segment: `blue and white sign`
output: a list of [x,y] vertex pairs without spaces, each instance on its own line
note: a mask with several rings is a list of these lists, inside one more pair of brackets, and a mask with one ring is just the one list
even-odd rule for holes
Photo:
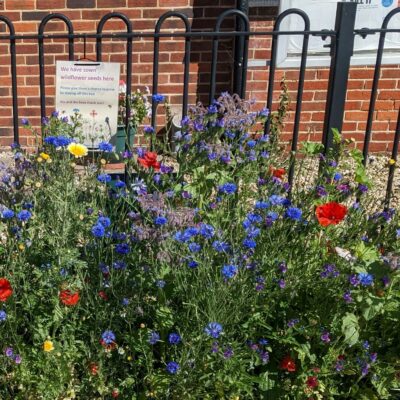
[[[310,18],[311,30],[334,29],[337,4],[340,0],[281,0],[280,12],[293,8],[298,8],[306,12]],[[400,0],[346,0],[358,3],[355,29],[370,28],[380,29],[383,21],[387,14],[400,5]],[[278,58],[278,65],[282,67],[298,67],[302,46],[303,36],[291,36],[279,37]],[[375,63],[379,39],[379,33],[363,39],[357,35],[355,39],[355,49],[352,61],[352,65],[371,65]],[[324,45],[329,44],[330,39],[324,42],[318,37],[310,36],[309,49],[310,56],[307,62],[308,66],[328,66],[330,62],[329,51]],[[400,33],[387,33],[383,63],[388,64],[400,64]],[[288,17],[282,22],[281,29],[297,31],[304,29],[304,23],[300,17],[294,15]],[[388,28],[398,28],[400,24],[400,14],[396,14],[391,20]]]

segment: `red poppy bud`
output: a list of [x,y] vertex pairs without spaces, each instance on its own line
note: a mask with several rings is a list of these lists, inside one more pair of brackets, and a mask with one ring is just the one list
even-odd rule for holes
[[101,298],[107,301],[109,299],[107,295],[104,291],[99,291],[99,293],[98,293]]
[[89,366],[90,373],[95,376],[98,372],[98,368],[99,368],[97,364],[95,363],[91,363]]

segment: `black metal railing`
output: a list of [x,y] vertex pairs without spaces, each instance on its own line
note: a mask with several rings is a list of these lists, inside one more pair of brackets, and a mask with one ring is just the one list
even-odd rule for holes
[[[74,45],[77,40],[84,42],[84,59],[86,59],[86,44],[88,39],[96,39],[96,61],[101,62],[103,54],[103,39],[117,39],[126,41],[126,78],[128,99],[132,89],[132,56],[134,52],[133,43],[134,39],[150,39],[154,40],[153,59],[153,94],[158,92],[159,78],[160,38],[183,38],[185,42],[183,62],[182,117],[186,116],[188,109],[190,67],[192,43],[193,39],[208,39],[212,41],[211,51],[209,97],[210,104],[216,95],[217,83],[219,47],[220,41],[227,38],[234,39],[239,47],[235,52],[234,71],[234,88],[241,97],[246,98],[246,85],[249,42],[250,37],[263,36],[272,37],[271,55],[269,62],[269,76],[267,98],[267,107],[272,111],[274,107],[273,100],[275,76],[277,69],[278,38],[289,35],[299,35],[303,37],[298,79],[297,96],[291,145],[291,159],[289,171],[289,183],[293,184],[295,164],[295,156],[297,152],[308,54],[308,44],[311,36],[320,37],[322,41],[330,38],[331,60],[323,135],[322,140],[326,150],[332,146],[332,127],[342,131],[350,63],[354,48],[354,39],[358,34],[364,38],[376,34],[380,35],[373,81],[363,149],[365,164],[367,160],[372,134],[372,129],[386,35],[391,32],[400,32],[400,29],[389,29],[388,25],[392,18],[400,12],[400,7],[387,14],[381,28],[354,30],[357,3],[352,2],[338,3],[335,30],[311,30],[309,17],[304,11],[297,9],[290,9],[278,15],[272,31],[251,31],[249,19],[246,13],[237,9],[227,10],[220,15],[213,31],[193,31],[187,15],[177,11],[171,11],[164,14],[157,21],[154,32],[140,32],[134,31],[132,22],[123,14],[114,12],[106,15],[100,20],[96,33],[75,33],[72,22],[67,16],[57,13],[46,16],[41,22],[37,34],[16,34],[13,23],[6,16],[0,16],[0,21],[7,25],[9,33],[0,35],[0,42],[8,42],[10,55],[14,141],[19,143],[17,64],[18,41],[35,40],[38,45],[38,60],[40,80],[40,113],[42,118],[46,117],[45,40],[64,39],[68,41],[68,60],[75,61]],[[291,15],[296,15],[303,19],[305,29],[297,31],[285,31],[280,29],[283,20]],[[169,18],[179,18],[184,26],[184,32],[162,32],[162,26]],[[121,20],[126,26],[126,32],[108,33],[102,32],[106,24],[111,19]],[[53,20],[59,20],[65,23],[68,33],[45,33],[46,25]],[[397,160],[400,137],[400,112],[399,114],[392,149],[392,159]],[[389,206],[393,185],[395,165],[390,165],[385,204]],[[236,20],[236,30],[222,30],[222,23],[228,18]],[[151,125],[156,129],[157,119],[157,103],[153,100]],[[130,105],[127,100],[127,119],[130,114]],[[269,131],[269,120],[265,127],[265,132]]]

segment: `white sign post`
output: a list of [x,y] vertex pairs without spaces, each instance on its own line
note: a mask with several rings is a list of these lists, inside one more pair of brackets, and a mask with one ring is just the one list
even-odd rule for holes
[[57,61],[56,68],[56,107],[58,111],[69,116],[78,113],[82,115],[84,142],[88,147],[93,148],[98,147],[98,143],[103,140],[108,140],[117,132],[118,118],[119,85],[120,77],[120,63],[112,63],[81,62],[65,61]]
[[[281,0],[280,13],[293,7],[303,10],[309,17],[312,30],[334,29],[337,3],[344,0]],[[389,12],[400,5],[400,0],[346,0],[350,2],[358,2],[355,28],[380,29],[384,19]],[[279,39],[277,66],[282,67],[299,67],[303,36],[298,35],[282,36]],[[379,38],[379,34],[368,35],[366,39],[356,36],[354,54],[352,58],[352,65],[371,65],[375,64]],[[309,56],[307,60],[307,66],[330,66],[329,48],[323,47],[330,42],[329,37],[325,42],[319,37],[310,36],[309,45]],[[383,60],[383,64],[395,64],[400,63],[400,33],[389,33],[386,35],[385,50]],[[304,22],[298,15],[285,17],[279,29],[297,31],[304,30]],[[400,14],[394,16],[389,24],[389,28],[398,27],[400,22]]]

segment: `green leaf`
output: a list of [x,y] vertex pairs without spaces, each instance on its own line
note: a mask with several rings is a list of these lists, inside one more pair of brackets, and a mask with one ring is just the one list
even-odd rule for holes
[[362,310],[362,314],[365,320],[368,321],[375,317],[376,315],[380,313],[383,308],[384,303],[381,299],[377,298],[368,298],[365,305],[363,306]]
[[344,317],[342,321],[342,332],[345,336],[345,337],[344,341],[347,345],[352,346],[358,342],[359,336],[359,326],[357,317],[352,313],[347,313]]
[[332,128],[333,138],[334,145],[335,144],[340,144],[342,139],[342,137],[338,129],[334,128]]
[[303,142],[301,152],[308,155],[317,155],[324,151],[324,147],[322,143],[312,142]]
[[362,241],[360,241],[358,245],[355,248],[356,256],[367,264],[370,264],[375,261],[379,260],[379,255],[378,251],[375,246],[371,245],[372,246],[368,246]]
[[364,157],[362,151],[358,149],[353,149],[349,152],[350,156],[355,160],[357,164],[361,165],[364,159]]

